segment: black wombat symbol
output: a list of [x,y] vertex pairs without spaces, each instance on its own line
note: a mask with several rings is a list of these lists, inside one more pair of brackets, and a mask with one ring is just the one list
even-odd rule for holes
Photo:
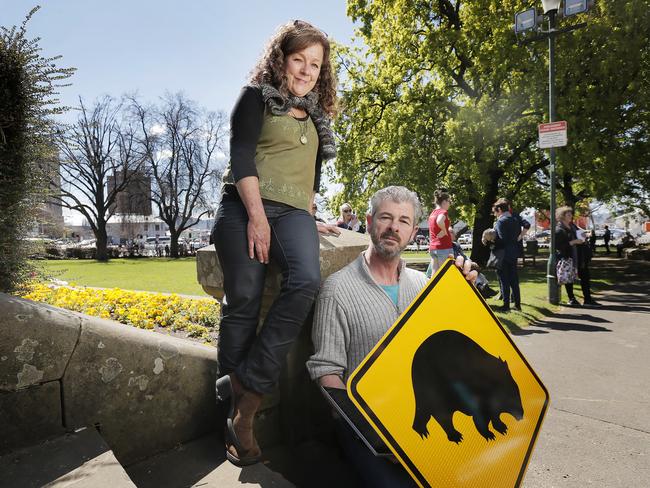
[[427,423],[432,416],[444,430],[450,442],[461,443],[463,435],[453,427],[453,415],[456,410],[472,417],[477,431],[488,441],[496,438],[489,428],[490,421],[495,430],[503,435],[507,434],[507,427],[500,419],[500,413],[510,413],[516,420],[522,420],[524,414],[518,386],[513,379],[506,362],[486,352],[474,341],[457,331],[445,330],[432,335],[421,344],[415,353],[412,365],[412,378],[416,404],[415,414],[412,428],[423,438],[428,437]]

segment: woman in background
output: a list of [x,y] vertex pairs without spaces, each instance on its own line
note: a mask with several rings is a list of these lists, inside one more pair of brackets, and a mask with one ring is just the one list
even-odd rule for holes
[[448,210],[451,204],[451,198],[447,189],[441,188],[434,191],[434,198],[436,207],[429,216],[429,233],[430,237],[429,250],[431,258],[431,262],[427,274],[428,277],[432,276],[437,270],[445,259],[452,255],[453,257],[452,231],[448,214]]
[[[558,282],[564,285],[567,293],[569,306],[581,306],[576,298],[573,289],[574,273],[566,273],[562,270],[568,269],[569,263],[577,273],[583,294],[583,305],[600,306],[591,296],[589,263],[592,256],[590,248],[584,238],[584,232],[578,237],[579,228],[573,223],[573,211],[571,207],[564,206],[557,209],[556,214],[557,224],[555,234],[558,265]],[[569,279],[565,280],[562,275],[566,274]],[[567,263],[563,265],[560,261]]]

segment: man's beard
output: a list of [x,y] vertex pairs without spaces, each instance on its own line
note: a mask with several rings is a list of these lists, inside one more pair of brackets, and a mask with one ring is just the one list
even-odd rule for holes
[[397,248],[389,248],[382,243],[382,239],[393,237],[399,242],[401,242],[400,236],[396,233],[390,230],[386,231],[380,235],[371,227],[370,232],[371,240],[375,249],[378,253],[378,254],[387,259],[392,259],[399,256],[403,250],[407,247],[408,243],[404,244],[405,245],[397,244]]

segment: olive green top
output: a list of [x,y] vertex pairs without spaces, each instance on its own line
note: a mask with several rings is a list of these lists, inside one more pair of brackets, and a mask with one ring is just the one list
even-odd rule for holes
[[[309,116],[304,120],[299,120],[288,115],[274,116],[266,108],[260,136],[257,143],[255,155],[255,163],[259,181],[260,194],[263,199],[271,200],[309,211],[315,178],[315,164],[319,143],[318,135],[314,124]],[[224,183],[235,184],[230,167],[224,176]],[[303,134],[306,139],[306,144],[301,143],[301,138]]]

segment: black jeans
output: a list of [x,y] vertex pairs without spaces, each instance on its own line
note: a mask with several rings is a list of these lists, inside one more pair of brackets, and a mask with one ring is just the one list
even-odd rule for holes
[[367,488],[413,488],[418,486],[408,473],[401,465],[380,457],[376,457],[356,435],[345,421],[337,417],[334,424],[337,438],[347,460],[359,478],[357,486]]
[[521,305],[519,282],[517,268],[517,260],[512,261],[503,259],[501,269],[497,270],[497,274],[500,282],[503,301],[503,306],[507,308],[510,304],[511,292],[512,289],[512,298],[516,307]]
[[268,393],[273,390],[288,352],[311,308],[320,285],[319,240],[314,218],[306,211],[281,204],[264,202],[264,207],[271,229],[270,259],[279,265],[282,275],[280,294],[272,304],[260,332],[256,334],[261,306],[267,266],[248,256],[247,232],[248,215],[241,201],[222,201],[216,217],[213,238],[223,273],[225,295],[222,306],[222,318],[219,332],[218,355],[219,374],[224,375],[234,372],[245,387],[259,393]]
[[[578,276],[583,294],[584,301],[588,303],[592,300],[591,296],[590,283],[590,271],[588,266],[583,267],[578,267]],[[573,284],[565,284],[565,289],[566,289],[569,300],[574,300],[575,298],[573,288]]]

